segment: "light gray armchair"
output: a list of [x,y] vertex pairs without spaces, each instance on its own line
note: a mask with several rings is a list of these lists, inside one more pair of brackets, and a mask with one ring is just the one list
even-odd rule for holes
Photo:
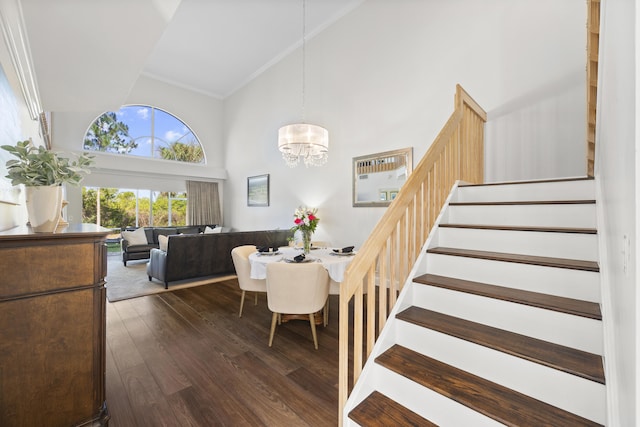
[[166,266],[167,252],[156,248],[150,250],[150,260],[148,261],[146,270],[150,282],[153,277],[161,281],[165,284],[165,288],[168,289],[168,283],[165,276]]

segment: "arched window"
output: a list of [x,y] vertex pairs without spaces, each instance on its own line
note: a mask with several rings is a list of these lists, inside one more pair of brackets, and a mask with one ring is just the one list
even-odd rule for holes
[[86,134],[84,142],[84,149],[88,150],[139,156],[193,163],[204,163],[204,152],[198,139],[193,132],[184,122],[167,112],[154,107],[142,105],[130,105],[122,107],[118,112],[106,112],[96,119],[89,128]]

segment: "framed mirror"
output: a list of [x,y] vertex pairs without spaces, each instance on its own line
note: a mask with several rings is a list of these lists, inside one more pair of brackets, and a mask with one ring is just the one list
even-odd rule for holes
[[353,207],[367,207],[388,206],[398,193],[399,189],[403,185],[413,168],[412,147],[402,149],[372,154],[353,158],[353,185]]

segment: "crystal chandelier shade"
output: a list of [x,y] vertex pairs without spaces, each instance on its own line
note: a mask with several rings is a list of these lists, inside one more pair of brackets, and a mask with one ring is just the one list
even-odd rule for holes
[[306,166],[320,166],[326,163],[328,156],[328,131],[324,128],[316,125],[306,124],[290,124],[280,128],[278,134],[278,147],[282,155],[288,166],[293,167],[297,166],[301,158]]
[[304,122],[305,93],[306,79],[305,69],[306,59],[306,0],[303,0],[302,15],[302,122],[300,123],[287,125],[280,128],[278,134],[278,147],[282,154],[283,158],[289,167],[296,167],[302,158],[305,166],[321,166],[327,162],[328,154],[328,131],[324,128],[320,126],[308,124]]

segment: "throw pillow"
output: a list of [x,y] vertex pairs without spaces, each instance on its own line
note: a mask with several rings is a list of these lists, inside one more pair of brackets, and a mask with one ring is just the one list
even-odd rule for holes
[[159,235],[158,238],[159,245],[159,249],[165,252],[167,252],[168,242],[168,236],[164,235]]
[[144,228],[142,227],[132,231],[123,231],[122,234],[123,239],[127,240],[130,246],[137,245],[148,245],[147,239]]
[[204,232],[204,234],[209,234],[216,233],[220,232],[215,230],[218,229],[218,227],[212,228],[208,226],[206,226]]

